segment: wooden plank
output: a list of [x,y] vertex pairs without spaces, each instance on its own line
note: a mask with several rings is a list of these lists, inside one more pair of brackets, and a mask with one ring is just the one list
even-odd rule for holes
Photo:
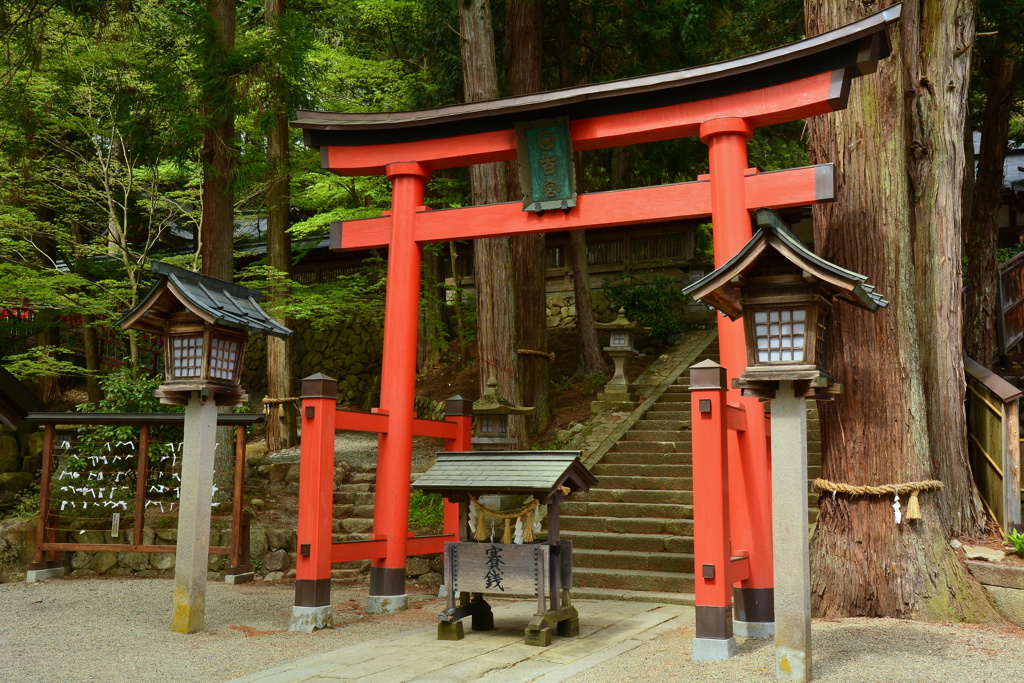
[[[46,425],[110,425],[114,426],[125,425],[184,425],[184,413],[78,413],[56,412],[31,412],[23,419]],[[264,422],[265,416],[261,413],[218,413],[217,426],[249,425]]]
[[[415,233],[419,243],[494,237],[525,233],[541,233],[580,229],[590,229],[704,217],[711,214],[710,181],[683,183],[579,195],[576,208],[568,212],[548,211],[541,215],[523,211],[521,201],[463,208],[418,212]],[[832,164],[825,164],[768,173],[757,173],[745,177],[747,206],[750,211],[765,206],[780,208],[834,201]],[[384,217],[343,222],[331,231],[330,249],[337,250],[384,248],[389,245],[392,217]]]
[[741,405],[726,405],[726,425],[727,429],[739,432],[745,432],[747,427],[746,418],[746,411]]
[[133,540],[134,544],[138,545],[142,544],[145,518],[146,500],[146,487],[148,476],[148,462],[150,431],[150,425],[141,425],[137,456],[137,472],[134,519]]
[[246,430],[244,426],[238,425],[236,433],[236,445],[232,515],[231,544],[232,550],[230,566],[237,567],[247,564],[248,557],[242,557],[242,526],[245,464],[246,438]]
[[452,550],[452,569],[454,576],[454,590],[458,592],[524,594],[544,594],[542,583],[545,568],[550,561],[550,553],[548,544],[516,544],[460,542],[449,546]]
[[[756,127],[804,118],[833,111],[838,104],[834,77],[844,78],[840,72],[828,71],[787,83],[729,95],[626,113],[579,119],[570,122],[573,150],[582,151],[686,137],[697,136],[701,122],[720,117],[738,117],[747,119]],[[515,129],[509,129],[477,133],[446,138],[377,145],[332,145],[321,149],[322,166],[342,175],[384,175],[387,163],[414,160],[441,169],[516,159]]]
[[1021,528],[1020,464],[1019,407],[1019,401],[1012,401],[1004,404],[1002,439],[1002,487],[1003,509],[1002,525],[1005,532]]
[[[107,544],[86,544],[70,542],[64,543],[43,543],[43,550],[51,551],[84,552],[128,552],[151,553],[176,553],[177,545]],[[210,546],[209,554],[231,556],[231,546]]]
[[1002,402],[1014,400],[1024,396],[1024,392],[973,360],[965,356],[964,358],[965,372],[991,392]]

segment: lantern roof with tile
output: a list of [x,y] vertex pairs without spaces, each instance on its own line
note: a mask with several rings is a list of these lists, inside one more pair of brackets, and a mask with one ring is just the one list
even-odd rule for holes
[[755,213],[757,231],[746,245],[724,264],[700,280],[684,288],[683,292],[714,307],[732,319],[742,318],[745,276],[756,267],[770,248],[801,269],[805,279],[817,282],[834,296],[868,311],[875,312],[889,303],[874,291],[874,286],[867,284],[866,276],[840,267],[818,256],[804,246],[775,212],[769,209],[758,209]]
[[437,462],[413,483],[413,488],[427,492],[489,494],[517,494],[532,495],[542,498],[553,493],[561,487],[566,487],[572,492],[586,492],[598,481],[582,463],[580,451],[520,451],[474,452],[442,452],[437,454]]
[[516,405],[507,399],[498,392],[496,379],[492,376],[488,379],[486,388],[482,397],[472,404],[473,415],[531,415],[536,408]]
[[616,319],[609,323],[595,323],[595,328],[615,332],[630,332],[634,333],[649,332],[651,328],[642,326],[637,322],[630,321],[625,317],[625,308],[619,308]]
[[262,296],[261,292],[159,262],[152,262],[153,272],[161,276],[143,299],[130,311],[117,322],[122,329],[136,329],[159,333],[166,332],[166,321],[160,313],[171,310],[178,302],[205,322],[223,327],[285,338],[291,335],[292,331],[272,319],[258,304]]

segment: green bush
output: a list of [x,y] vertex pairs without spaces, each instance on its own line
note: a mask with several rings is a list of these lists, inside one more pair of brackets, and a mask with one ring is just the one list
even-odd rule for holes
[[434,529],[443,526],[443,498],[440,494],[432,493],[428,494],[415,489],[410,495],[409,518],[409,529]]
[[672,278],[657,274],[651,269],[638,270],[634,261],[626,260],[622,272],[613,279],[605,278],[602,285],[605,293],[616,309],[624,308],[628,317],[646,327],[652,328],[647,338],[657,343],[664,343],[670,336],[683,330],[678,308],[688,299],[682,292],[682,286]]

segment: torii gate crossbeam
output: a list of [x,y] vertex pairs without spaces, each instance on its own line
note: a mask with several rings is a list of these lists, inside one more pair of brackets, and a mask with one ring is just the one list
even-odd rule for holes
[[[294,126],[304,129],[306,144],[320,148],[323,167],[343,175],[386,175],[394,185],[391,216],[339,224],[332,231],[332,247],[339,250],[388,246],[389,254],[380,412],[388,416],[388,432],[380,438],[373,541],[386,541],[386,552],[373,551],[368,608],[386,612],[405,607],[405,565],[409,542],[407,524],[412,440],[421,243],[575,229],[712,215],[716,265],[721,265],[751,238],[750,209],[811,204],[834,199],[834,182],[830,165],[759,174],[747,168],[746,144],[756,127],[817,115],[844,108],[852,79],[876,70],[877,60],[889,54],[886,26],[900,18],[897,6],[831,32],[778,49],[705,67],[528,96],[419,111],[364,114],[300,111]],[[433,170],[516,158],[515,122],[568,116],[573,149],[586,150],[697,135],[708,145],[710,174],[704,181],[580,196],[575,208],[538,215],[523,211],[518,203],[429,212],[423,206],[426,185]],[[770,466],[763,406],[731,389],[728,396],[745,428],[728,430],[728,491],[731,549],[749,558],[738,573],[721,566],[718,582],[734,576],[737,625],[754,636],[772,628],[772,586]],[[727,638],[733,636],[732,598],[709,578],[695,576],[698,637]],[[731,377],[746,367],[742,324],[719,320],[720,356]],[[304,582],[329,581],[329,563],[300,555],[297,564],[297,596]],[[300,487],[300,505],[325,493]],[[702,553],[701,529],[695,529],[695,555]],[[329,610],[329,594],[315,593]]]

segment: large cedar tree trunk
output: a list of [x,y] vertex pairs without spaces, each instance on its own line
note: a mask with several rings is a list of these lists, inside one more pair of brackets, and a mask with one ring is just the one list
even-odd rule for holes
[[[544,233],[519,235],[512,237],[513,256],[516,269],[516,303],[518,318],[518,349],[547,352],[546,248]],[[542,37],[543,31],[543,2],[539,0],[508,0],[506,7],[506,84],[509,97],[543,91]],[[551,413],[549,402],[550,359],[534,354],[519,354],[520,378],[523,404],[535,407],[535,412],[528,420],[530,433],[544,431],[550,423]],[[508,198],[512,201],[520,200],[523,194],[519,179],[518,160],[507,163]]]
[[996,352],[996,316],[998,277],[998,215],[1000,207],[1005,153],[1007,146],[1010,117],[1015,90],[1024,74],[1013,58],[1015,51],[997,36],[996,43],[982,67],[987,76],[986,101],[982,125],[982,134],[977,173],[966,232],[967,252],[966,292],[964,298],[965,315],[964,338],[965,354],[990,369]]
[[442,331],[442,317],[444,301],[444,292],[441,288],[441,258],[439,250],[442,245],[432,245],[424,248],[422,255],[421,276],[422,280],[417,357],[417,365],[419,373],[440,363],[443,340]]
[[[474,273],[477,307],[479,384],[481,395],[490,376],[496,377],[499,391],[510,401],[522,403],[518,372],[516,336],[517,323],[515,275],[511,237],[477,239],[474,243]],[[466,102],[472,102],[498,98],[498,88],[493,27],[489,0],[459,0],[462,67]],[[476,205],[502,202],[506,195],[502,163],[477,164],[470,168],[473,201]],[[520,417],[512,416],[509,420],[510,437],[522,440],[525,434],[525,421]]]
[[204,62],[200,105],[205,122],[202,149],[203,171],[202,201],[203,207],[200,229],[200,252],[203,274],[230,282],[233,278],[233,232],[235,151],[234,130],[235,88],[228,58],[235,48],[235,0],[207,0],[207,22],[201,53]]
[[[948,545],[949,536],[980,531],[985,518],[975,496],[967,459],[960,302],[961,238],[960,194],[964,170],[962,141],[973,25],[973,4],[968,0],[910,0],[903,3],[903,20],[889,31],[894,53],[879,64],[878,73],[854,80],[847,110],[809,120],[812,163],[835,163],[840,186],[836,203],[814,206],[816,251],[828,260],[865,274],[892,304],[875,315],[839,303],[835,308],[827,365],[844,387],[844,394],[820,406],[824,478],[839,483],[876,485],[934,479],[944,481],[944,491],[921,493],[922,520],[895,524],[892,497],[821,496],[818,526],[811,548],[813,612],[818,616],[882,616],[939,620],[985,620],[995,616],[980,586],[970,578]],[[841,0],[805,0],[808,37],[856,20],[891,3],[867,6]]]
[[[100,367],[99,341],[95,325],[95,316],[88,314],[83,314],[80,330],[83,341],[83,353],[87,372],[86,379],[87,392],[90,404],[97,405],[104,397],[99,381]],[[81,276],[86,277],[87,273],[86,261],[81,252],[86,239],[82,224],[75,219],[70,222],[71,233],[74,245],[73,251],[76,269]]]
[[[267,134],[267,257],[268,265],[287,275],[291,268],[291,253],[290,238],[287,231],[290,226],[290,188],[288,111],[279,94],[272,91],[270,106],[273,120]],[[269,398],[289,398],[297,396],[292,360],[294,343],[291,337],[284,339],[267,336],[267,393]],[[274,418],[267,421],[266,442],[268,450],[273,451],[297,445],[297,403],[287,402],[270,411]],[[266,0],[266,20],[270,30],[279,30],[279,21],[285,10],[285,0]],[[287,285],[270,294],[279,297],[288,295]],[[287,326],[289,322],[285,317],[277,316],[278,321]]]

